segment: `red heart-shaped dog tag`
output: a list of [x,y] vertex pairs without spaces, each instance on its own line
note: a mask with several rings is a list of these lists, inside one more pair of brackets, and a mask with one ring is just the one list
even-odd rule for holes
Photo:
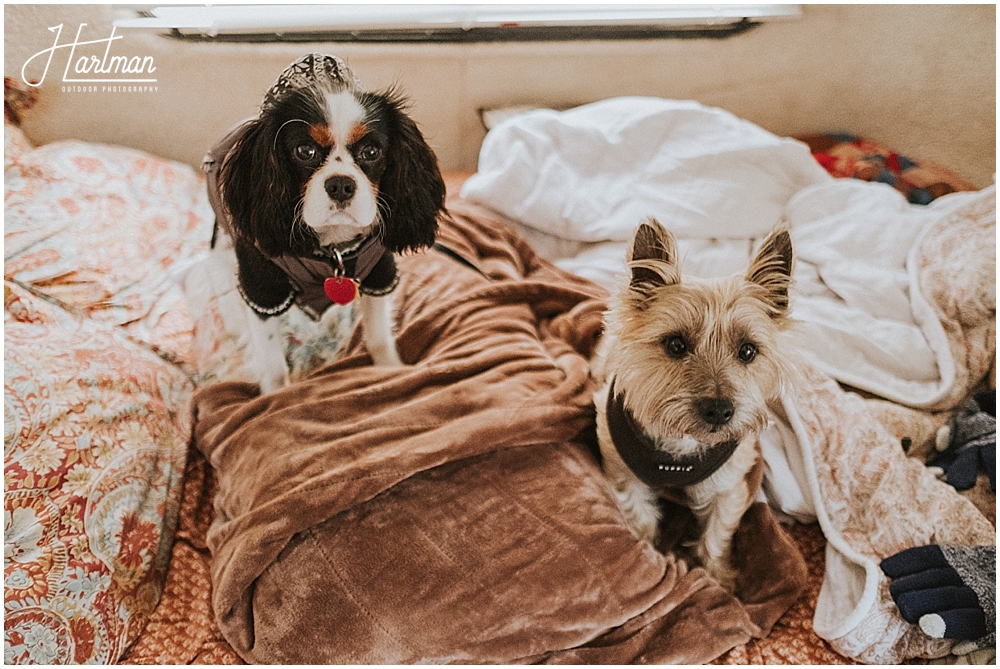
[[353,301],[357,295],[357,284],[351,279],[340,277],[331,277],[324,280],[324,292],[331,301],[339,305],[346,305]]

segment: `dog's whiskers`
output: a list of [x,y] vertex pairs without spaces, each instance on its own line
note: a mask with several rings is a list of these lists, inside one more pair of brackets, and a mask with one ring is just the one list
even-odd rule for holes
[[376,219],[373,226],[375,230],[375,234],[381,243],[385,241],[386,229],[385,221],[389,216],[390,210],[381,193],[376,196],[377,207],[376,208]]
[[300,199],[294,208],[292,222],[289,228],[289,244],[294,245],[297,238],[304,240],[308,237],[308,230],[303,218],[303,210],[304,204]]
[[380,220],[389,217],[391,213],[391,209],[381,192],[376,195],[377,211],[377,215]]

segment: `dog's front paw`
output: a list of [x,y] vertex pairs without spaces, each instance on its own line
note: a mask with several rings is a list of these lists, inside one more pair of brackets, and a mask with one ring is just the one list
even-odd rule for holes
[[248,361],[249,372],[252,378],[257,381],[260,386],[263,395],[287,387],[290,383],[290,373],[283,355],[279,352],[264,348],[264,350],[254,350]]
[[659,518],[650,518],[648,514],[638,513],[636,514],[626,514],[626,519],[634,535],[641,540],[647,541],[655,546],[658,540]]
[[263,394],[282,389],[290,384],[290,373],[284,354],[285,345],[281,322],[278,318],[260,319],[254,314],[248,313],[248,338],[245,361],[247,373],[251,380],[257,381]]
[[[273,392],[287,387],[290,383],[290,372],[280,348],[270,345],[252,349],[248,360],[251,377],[259,383],[262,394]],[[269,344],[273,344],[274,339],[268,339]]]
[[362,295],[359,304],[359,314],[364,325],[363,337],[365,345],[376,366],[398,367],[405,366],[398,353],[393,332],[394,328],[394,308],[391,296],[372,296]]
[[730,593],[734,593],[737,571],[731,567],[730,543],[728,539],[719,545],[719,541],[712,543],[710,533],[705,533],[697,544],[695,554],[700,563],[709,573],[715,579]]
[[732,594],[735,590],[737,572],[731,566],[729,560],[725,556],[720,558],[703,558],[702,563],[706,570],[728,592]]
[[655,546],[658,536],[660,517],[658,498],[648,487],[637,482],[626,482],[615,488],[615,495],[619,506],[632,533],[638,538],[649,542]]
[[405,365],[397,353],[395,345],[391,343],[380,345],[372,345],[368,342],[369,352],[376,366],[401,367]]
[[277,366],[273,369],[263,373],[258,379],[262,394],[266,394],[272,392],[283,389],[290,384],[290,379],[289,372],[286,366],[282,364],[279,369]]

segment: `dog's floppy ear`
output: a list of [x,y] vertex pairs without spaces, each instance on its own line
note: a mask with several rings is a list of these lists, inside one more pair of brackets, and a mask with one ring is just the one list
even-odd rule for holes
[[296,215],[295,210],[299,195],[294,189],[295,179],[286,161],[279,160],[275,152],[275,129],[268,119],[258,119],[247,124],[245,131],[224,159],[219,174],[219,184],[223,203],[231,216],[234,236],[249,239],[266,255],[275,257],[287,252],[297,255],[306,254],[316,240],[307,238],[306,226],[296,226],[301,232],[302,248],[295,248],[296,240],[291,233]]
[[445,212],[445,186],[434,152],[426,142],[414,121],[405,113],[406,103],[398,93],[391,90],[383,93],[370,94],[390,126],[386,168],[379,181],[379,206],[383,230],[382,240],[387,249],[396,253],[433,245],[436,234],[438,215]]
[[628,259],[631,272],[630,287],[645,292],[652,288],[675,284],[680,280],[677,245],[673,234],[651,217],[640,224],[634,236],[632,248]]
[[234,242],[234,249],[238,264],[238,278],[240,292],[252,310],[262,318],[267,318],[284,312],[291,306],[294,295],[292,286],[286,274],[258,250],[249,241],[238,237]]
[[774,317],[786,316],[789,305],[789,292],[794,258],[790,234],[787,229],[780,228],[771,232],[765,239],[747,271],[746,280],[765,288],[764,300],[770,308]]

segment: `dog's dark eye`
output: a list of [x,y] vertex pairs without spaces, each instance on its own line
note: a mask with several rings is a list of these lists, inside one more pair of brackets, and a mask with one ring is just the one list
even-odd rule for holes
[[310,163],[314,161],[318,152],[316,146],[309,144],[304,144],[296,147],[293,152],[294,157],[300,162],[305,163]]
[[688,354],[688,348],[684,339],[679,335],[669,335],[662,340],[661,344],[668,355],[674,358],[681,358]]
[[754,361],[758,353],[758,349],[756,345],[749,342],[745,342],[740,347],[738,351],[738,357],[741,362],[748,364]]
[[382,156],[382,148],[372,144],[367,144],[360,148],[358,152],[358,159],[365,161],[376,161]]

